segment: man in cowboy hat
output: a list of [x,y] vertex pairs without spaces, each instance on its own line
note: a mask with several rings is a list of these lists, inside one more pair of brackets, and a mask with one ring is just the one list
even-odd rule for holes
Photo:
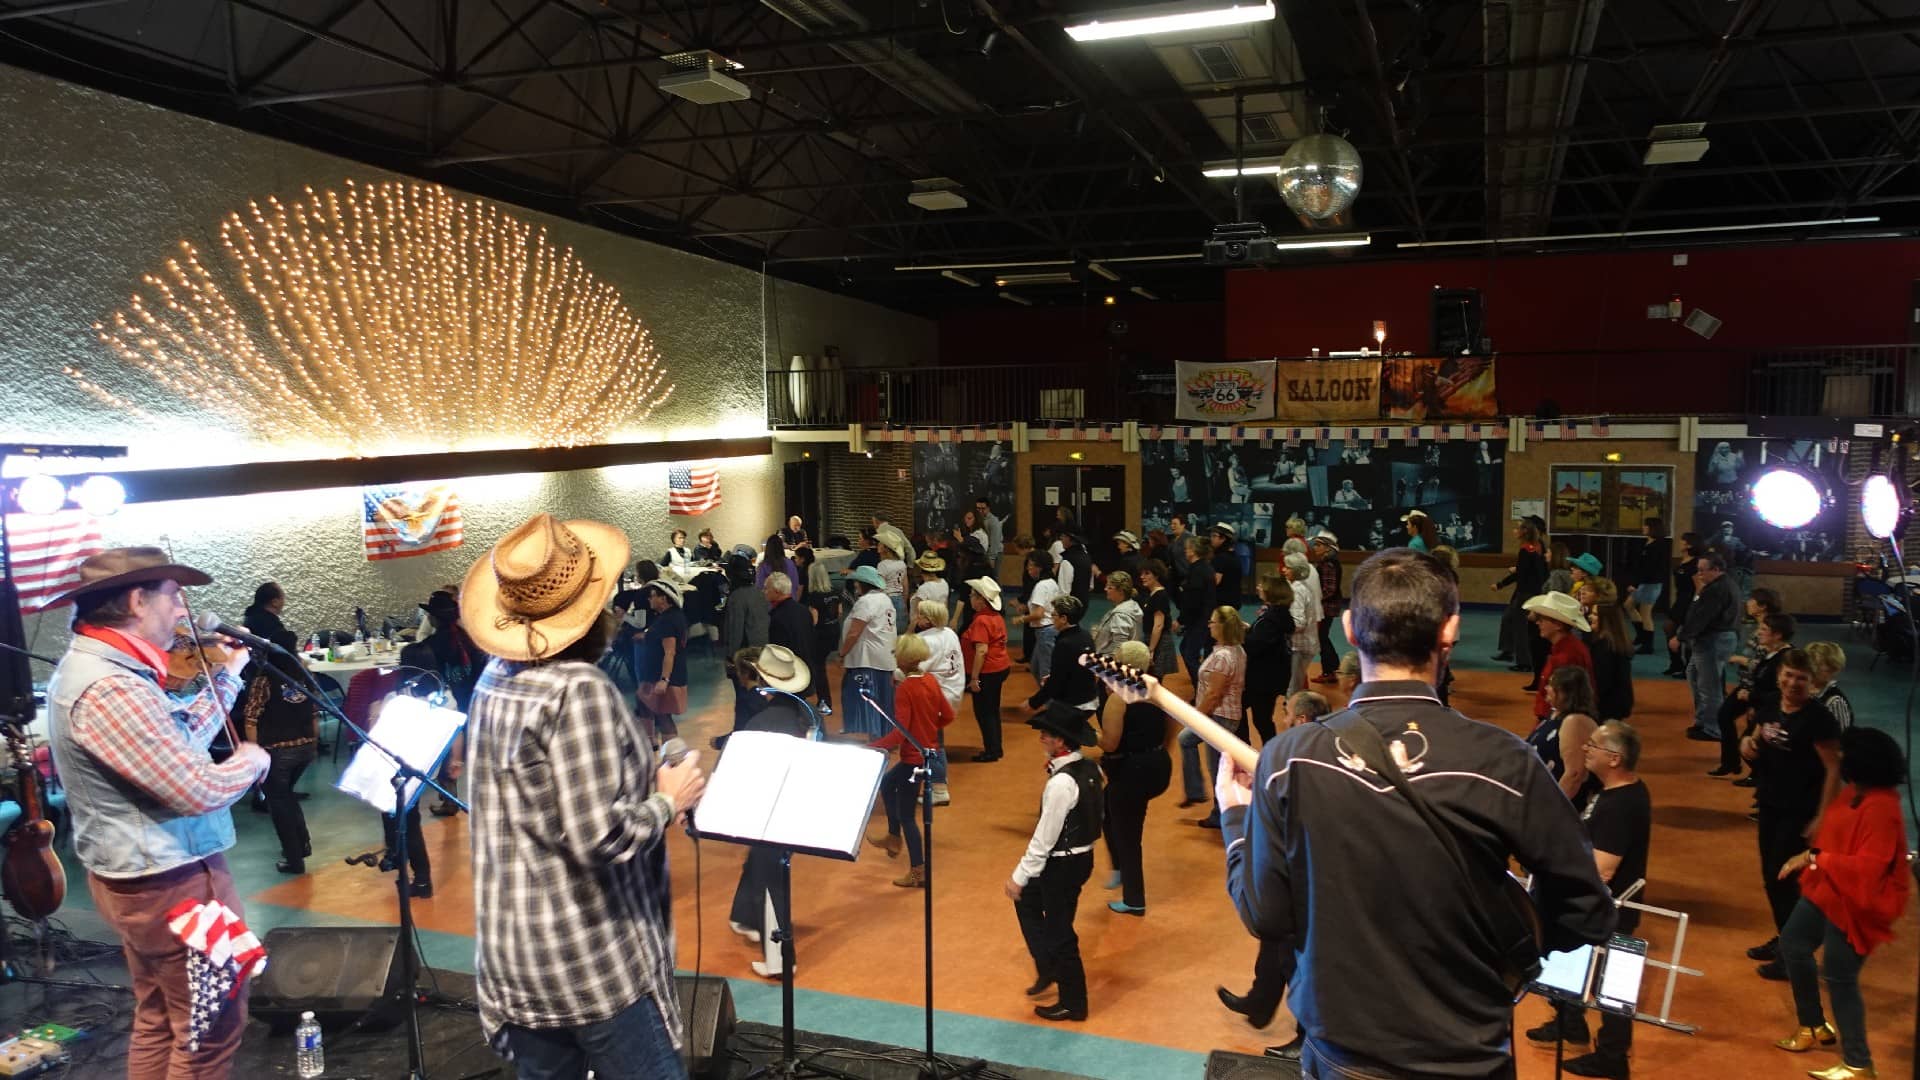
[[1216,522],[1208,532],[1213,552],[1211,562],[1217,603],[1238,608],[1242,599],[1243,573],[1239,554],[1236,549],[1237,531],[1234,526],[1225,522]]
[[693,751],[677,763],[659,763],[613,682],[595,663],[611,639],[614,622],[607,606],[629,552],[626,536],[613,526],[540,514],[508,533],[468,571],[460,598],[464,625],[478,646],[492,657],[475,691],[469,714],[468,768],[476,922],[477,988],[483,1027],[493,1047],[518,1060],[523,1076],[582,1075],[589,1067],[602,1077],[686,1077],[676,1052],[681,1030],[665,841],[668,830],[697,804],[706,784]]
[[179,712],[162,689],[168,650],[186,610],[179,589],[211,583],[209,574],[172,562],[160,548],[137,547],[106,550],[82,562],[79,582],[48,606],[73,605],[74,636],[48,687],[49,735],[53,758],[67,789],[75,852],[86,870],[95,909],[122,940],[136,1002],[127,1059],[129,1077],[226,1078],[246,1024],[246,995],[243,987],[189,1049],[194,1030],[187,950],[167,922],[177,903],[218,901],[239,916],[242,906],[222,854],[236,839],[229,808],[268,772],[269,756],[258,744],[242,742],[223,763],[212,763],[206,749],[243,688],[239,675],[250,657],[239,647],[212,675],[212,686]]
[[1088,1011],[1086,980],[1073,923],[1080,893],[1093,868],[1092,850],[1101,833],[1102,789],[1098,764],[1080,755],[1079,748],[1098,741],[1083,708],[1056,701],[1028,722],[1037,729],[1050,774],[1043,788],[1039,820],[1025,853],[1004,889],[1015,904],[1020,927],[1039,976],[1026,994],[1034,998],[1057,984],[1060,993],[1056,1004],[1035,1007],[1034,1013],[1044,1019],[1085,1021]]
[[1343,571],[1339,556],[1340,547],[1337,535],[1328,530],[1322,530],[1310,540],[1308,554],[1316,569],[1324,614],[1318,629],[1318,640],[1322,673],[1312,681],[1330,686],[1336,682],[1339,657],[1332,638],[1332,628],[1339,622]]

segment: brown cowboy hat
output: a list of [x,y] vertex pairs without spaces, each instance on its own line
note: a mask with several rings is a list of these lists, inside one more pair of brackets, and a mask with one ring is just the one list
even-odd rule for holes
[[79,567],[79,582],[45,605],[48,609],[66,606],[82,594],[122,589],[171,579],[184,586],[203,586],[213,582],[211,576],[200,570],[172,562],[165,551],[156,547],[128,547],[104,550],[87,558]]
[[538,661],[558,653],[583,637],[606,607],[631,552],[626,535],[616,527],[588,520],[560,521],[543,512],[503,536],[486,556],[476,562],[466,575],[460,594],[461,621],[469,636],[486,653],[512,661]]

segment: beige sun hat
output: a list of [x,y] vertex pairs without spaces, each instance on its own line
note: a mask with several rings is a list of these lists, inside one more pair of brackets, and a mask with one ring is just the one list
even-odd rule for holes
[[507,533],[467,573],[460,593],[462,624],[475,643],[488,654],[515,661],[538,661],[555,655],[583,637],[601,614],[618,585],[618,578],[631,553],[626,535],[616,527],[589,520],[560,521],[543,512]]
[[1591,629],[1589,622],[1576,599],[1564,592],[1552,591],[1528,599],[1523,604],[1523,609],[1566,624],[1584,632]]
[[965,582],[970,588],[984,597],[990,608],[999,612],[1002,608],[1001,588],[998,582],[990,578],[982,577],[974,579],[970,579]]

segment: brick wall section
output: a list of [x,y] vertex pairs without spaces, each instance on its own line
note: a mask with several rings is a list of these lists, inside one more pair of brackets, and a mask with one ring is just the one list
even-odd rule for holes
[[911,532],[913,519],[912,444],[875,444],[871,456],[850,453],[841,447],[831,447],[825,452],[822,472],[823,496],[827,521],[819,536],[842,534],[856,542],[860,527],[867,525],[872,514],[879,511],[905,532]]

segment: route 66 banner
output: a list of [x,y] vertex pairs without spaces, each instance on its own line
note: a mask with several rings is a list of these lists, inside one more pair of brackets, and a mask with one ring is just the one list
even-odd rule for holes
[[458,498],[453,488],[446,484],[419,484],[415,485],[393,485],[362,488],[365,557],[370,561],[400,558],[449,549],[463,544],[463,522]]
[[1271,360],[1217,363],[1177,362],[1177,419],[1225,423],[1274,419],[1275,413],[1274,383],[1276,363]]

